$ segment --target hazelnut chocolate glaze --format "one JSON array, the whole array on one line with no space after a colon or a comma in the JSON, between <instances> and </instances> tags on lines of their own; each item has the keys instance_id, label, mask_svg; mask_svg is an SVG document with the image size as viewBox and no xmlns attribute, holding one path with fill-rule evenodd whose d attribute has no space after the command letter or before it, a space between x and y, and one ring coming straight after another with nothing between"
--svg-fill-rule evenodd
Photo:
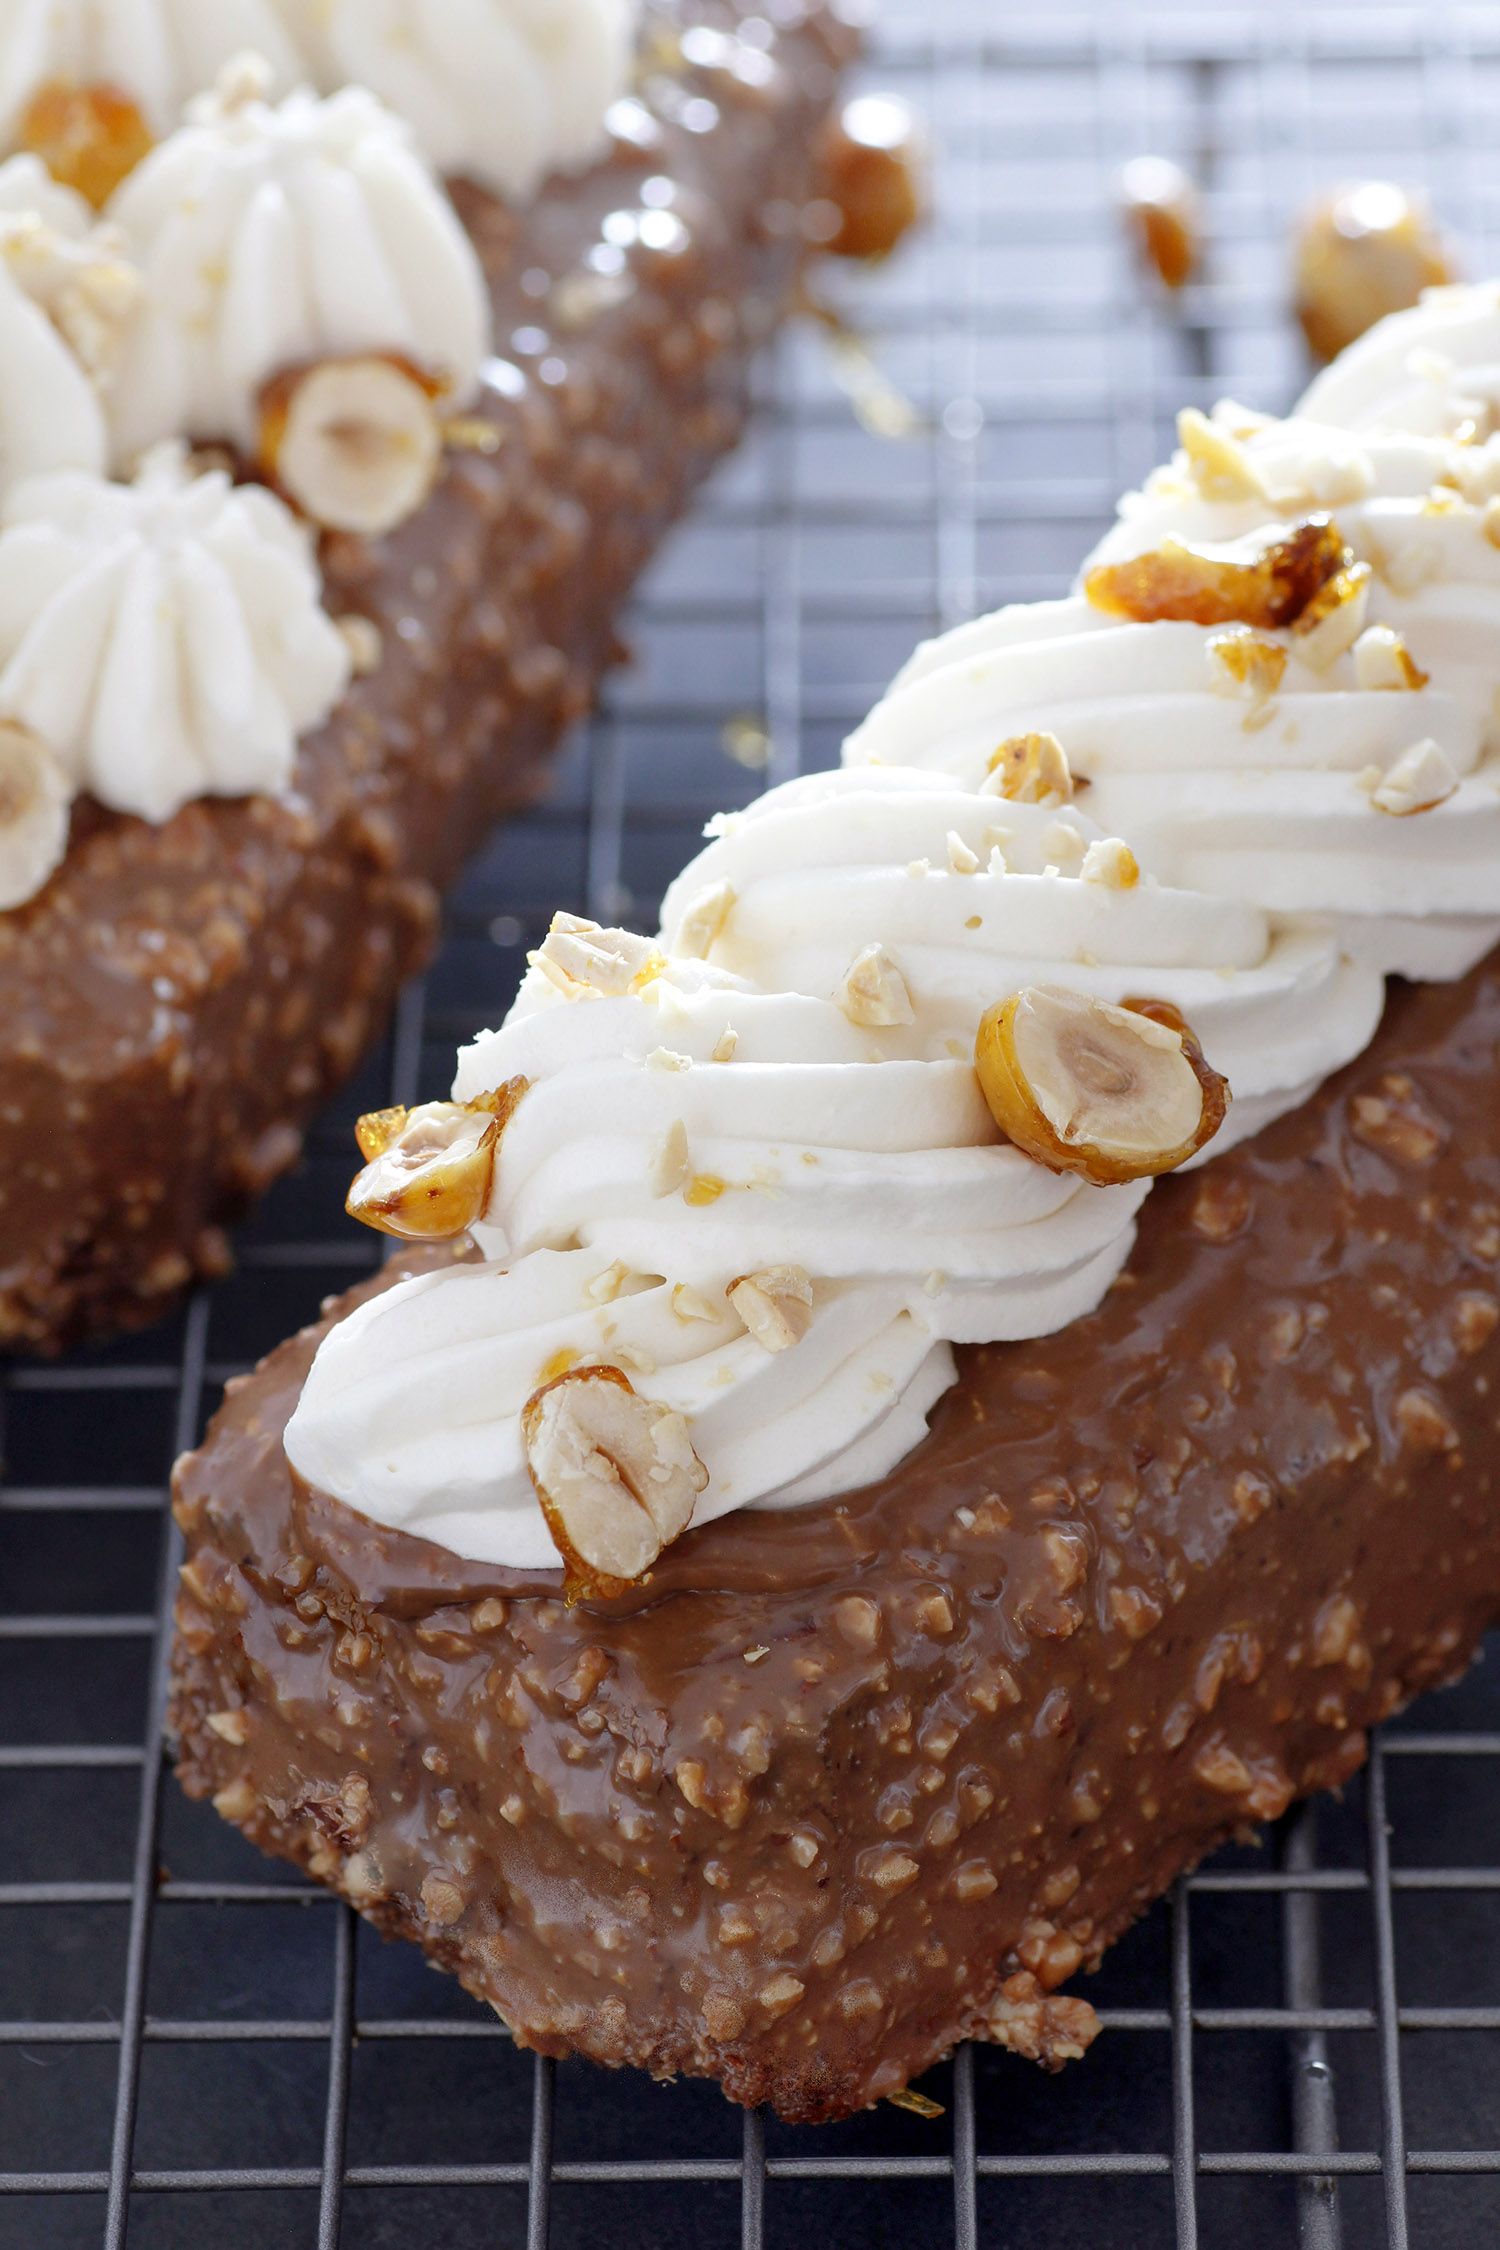
<instances>
[{"instance_id":1,"label":"hazelnut chocolate glaze","mask_svg":"<svg viewBox=\"0 0 1500 2250\"><path fill-rule=\"evenodd\" d=\"M714 60L694 62L665 43L640 88L611 111L606 157L582 178L554 182L521 214L462 184L456 198L491 287L499 349L484 370L468 433L430 504L396 534L377 542L336 534L321 542L326 608L376 627L378 661L300 748L285 796L194 803L157 828L79 801L67 860L41 896L0 919L0 1345L38 1348L152 1317L194 1276L224 1264L223 1221L295 1159L305 1118L362 1056L402 978L431 948L438 892L494 816L536 795L550 751L618 650L612 618L667 525L743 425L748 362L789 302L805 249L800 216L815 187L817 138L854 38L831 7L794 11L749 72L731 67L750 8L686 0L671 22L727 35Z\"/></svg>"},{"instance_id":2,"label":"hazelnut chocolate glaze","mask_svg":"<svg viewBox=\"0 0 1500 2250\"><path fill-rule=\"evenodd\" d=\"M176 1509L186 1534L173 1711L183 1782L256 1841L335 1886L386 1932L411 1936L541 2051L717 2077L732 2097L805 2120L836 2118L899 2088L966 2035L1057 2061L1084 2048L1096 2025L1085 2002L1057 1992L1183 1870L1224 1838L1360 1765L1367 1726L1462 1667L1500 1606L1500 1503L1495 1444L1500 1375L1500 966L1444 986L1398 987L1371 1049L1307 1105L1202 1172L1161 1183L1143 1209L1137 1254L1096 1311L1050 1339L966 1350L922 1446L888 1479L795 1519L742 1511L681 1542L627 1601L565 1609L553 1575L490 1570L360 1517L294 1478L281 1439L325 1326L290 1342L232 1392L203 1449L179 1469Z\"/></svg>"}]
</instances>

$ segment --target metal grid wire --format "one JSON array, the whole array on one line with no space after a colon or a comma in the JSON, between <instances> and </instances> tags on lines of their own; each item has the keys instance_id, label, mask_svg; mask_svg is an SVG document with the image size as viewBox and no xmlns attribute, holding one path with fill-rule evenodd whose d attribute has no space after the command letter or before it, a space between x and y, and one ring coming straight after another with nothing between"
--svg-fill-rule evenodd
<instances>
[{"instance_id":1,"label":"metal grid wire","mask_svg":"<svg viewBox=\"0 0 1500 2250\"><path fill-rule=\"evenodd\" d=\"M455 898L443 960L404 1001L392 1040L246 1236L239 1273L165 1332L61 1368L12 1368L0 1399L0 2249L278 2245L778 2246L818 2229L841 2250L880 2245L1304 2245L1313 2250L1472 2246L1500 2235L1500 1699L1482 1677L1385 1732L1348 1799L1296 1812L1266 1850L1225 1854L1115 1950L1095 1987L1107 2036L1059 2082L992 2051L966 2051L930 2081L946 2115L931 2124L892 2110L813 2134L731 2111L715 2092L530 2061L466 1996L178 1796L159 1758L168 1606L178 1555L160 1500L171 1457L196 1439L223 1382L369 1264L369 1245L334 1223L357 1109L443 1087L456 1042L503 1011L524 953L557 903L646 922L707 812L835 752L915 637L1004 598L1058 592L1119 491L1162 453L1176 406L1224 393L1282 405L1302 373L1284 310L1287 224L1315 187L1364 170L1426 182L1474 271L1491 270L1500 194L1500 26L1492 12L1257 9L1010 16L998 0L888 0L873 80L906 92L933 123L941 224L887 272L838 285L916 426L896 441L861 424L811 333L789 339L767 373L757 434L653 576L633 623L638 660L565 768L552 805L501 839ZM1207 189L1211 240L1202 278L1170 312L1142 289L1117 241L1107 184L1117 162L1146 148L1182 157Z\"/></svg>"}]
</instances>

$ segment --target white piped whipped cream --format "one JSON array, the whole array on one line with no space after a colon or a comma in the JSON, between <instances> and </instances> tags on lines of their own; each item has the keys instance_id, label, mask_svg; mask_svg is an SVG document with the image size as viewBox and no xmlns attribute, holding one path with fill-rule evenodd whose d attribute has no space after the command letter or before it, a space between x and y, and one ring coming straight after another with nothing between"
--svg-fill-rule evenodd
<instances>
[{"instance_id":1,"label":"white piped whipped cream","mask_svg":"<svg viewBox=\"0 0 1500 2250\"><path fill-rule=\"evenodd\" d=\"M351 676L348 647L320 604L320 578L307 535L287 508L267 490L234 486L222 472L193 475L178 448L162 448L129 487L77 472L35 478L15 490L0 511L0 717L29 727L59 757L76 787L115 809L161 823L195 796L279 792L290 779L297 738L327 717Z\"/></svg>"},{"instance_id":2,"label":"white piped whipped cream","mask_svg":"<svg viewBox=\"0 0 1500 2250\"><path fill-rule=\"evenodd\" d=\"M108 230L95 228L93 214L81 197L53 182L38 158L22 154L0 165L0 492L26 477L70 468L102 475L109 451L101 388L110 378L139 305L141 282Z\"/></svg>"},{"instance_id":3,"label":"white piped whipped cream","mask_svg":"<svg viewBox=\"0 0 1500 2250\"><path fill-rule=\"evenodd\" d=\"M0 16L0 146L13 147L25 112L40 91L49 86L108 87L129 96L156 134L172 131L187 100L212 82L225 63L248 49L264 55L280 88L291 88L301 74L301 59L273 0L9 0Z\"/></svg>"},{"instance_id":4,"label":"white piped whipped cream","mask_svg":"<svg viewBox=\"0 0 1500 2250\"><path fill-rule=\"evenodd\" d=\"M416 150L408 128L369 92L353 88L323 100L301 89L276 107L258 98L253 75L194 106L192 121L158 148L123 184L108 213L145 276L149 300L130 337L113 388L111 407L116 456L127 463L160 439L179 436L255 447L262 391L273 376L313 361L362 354L397 354L443 382L454 405L473 397L490 337L490 304L479 260L445 192Z\"/></svg>"},{"instance_id":5,"label":"white piped whipped cream","mask_svg":"<svg viewBox=\"0 0 1500 2250\"><path fill-rule=\"evenodd\" d=\"M514 200L529 198L549 173L581 168L603 152L607 111L628 90L640 0L281 0L289 19L316 55L324 84L351 83L369 87L409 122L428 158L445 174L468 177Z\"/></svg>"},{"instance_id":6,"label":"white piped whipped cream","mask_svg":"<svg viewBox=\"0 0 1500 2250\"><path fill-rule=\"evenodd\" d=\"M641 1392L686 1414L709 1479L695 1523L744 1507L804 1505L886 1472L910 1450L953 1371L951 1344L1046 1334L1094 1308L1127 1256L1145 1184L1105 1189L1053 1174L999 1139L972 1068L974 1035L984 1010L1023 984L1060 982L1108 999L1161 998L1177 1005L1239 1096L1217 1148L1290 1106L1371 1036L1381 1005L1379 976L1341 961L1328 937L1270 930L1259 911L1132 880L1077 812L999 800L940 777L885 769L808 777L725 820L665 901L660 962L636 991L574 996L534 967L508 1023L462 1056L454 1094L464 1100L521 1076L531 1085L502 1135L492 1199L475 1237L490 1262L406 1282L341 1323L321 1348L286 1440L302 1475L377 1521L407 1527L472 1559L534 1569L558 1563L520 1447L519 1415L549 1370L591 1357L621 1365ZM812 1326L793 1348L773 1353L747 1331L725 1293L740 1277L790 1262L813 1278ZM884 948L879 1008L847 1002L850 968L873 942Z\"/></svg>"},{"instance_id":7,"label":"white piped whipped cream","mask_svg":"<svg viewBox=\"0 0 1500 2250\"><path fill-rule=\"evenodd\" d=\"M1317 377L1298 406L1301 416L1351 431L1386 430L1437 436L1462 434L1476 425L1486 435L1500 419L1500 282L1445 286L1425 292L1417 306L1381 320Z\"/></svg>"},{"instance_id":8,"label":"white piped whipped cream","mask_svg":"<svg viewBox=\"0 0 1500 2250\"><path fill-rule=\"evenodd\" d=\"M1126 836L1166 881L1332 924L1347 948L1382 970L1441 977L1460 975L1500 937L1500 741L1494 698L1500 628L1500 562L1487 490L1500 491L1500 457L1442 440L1391 434L1357 438L1303 419L1275 423L1228 404L1213 418L1212 435L1231 450L1207 493L1184 453L1132 497L1090 563L1114 564L1174 540L1255 550L1313 512L1329 511L1357 557L1373 566L1357 636L1333 655L1289 631L1255 633L1285 660L1275 684L1237 679L1223 662L1225 628L1167 621L1140 623L1098 609L1083 595L1006 609L923 646L847 747L851 760L914 763L976 783L1000 740L1035 729L1055 733L1089 787L1081 802L1103 827ZM1426 743L1449 767L1456 786L1443 803L1410 819L1391 818L1382 793L1386 777ZM1425 683L1408 687L1389 634L1397 632Z\"/></svg>"}]
</instances>

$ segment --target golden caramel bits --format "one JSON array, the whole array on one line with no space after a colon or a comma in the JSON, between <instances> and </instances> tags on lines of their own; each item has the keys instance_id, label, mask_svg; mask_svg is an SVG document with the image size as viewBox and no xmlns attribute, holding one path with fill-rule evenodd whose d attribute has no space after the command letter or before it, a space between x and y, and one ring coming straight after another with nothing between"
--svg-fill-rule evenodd
<instances>
[{"instance_id":1,"label":"golden caramel bits","mask_svg":"<svg viewBox=\"0 0 1500 2250\"><path fill-rule=\"evenodd\" d=\"M109 85L80 86L56 80L40 88L22 114L17 133L18 148L39 157L56 180L80 193L96 210L102 210L124 180L152 150L156 141L141 111L127 94Z\"/></svg>"},{"instance_id":2,"label":"golden caramel bits","mask_svg":"<svg viewBox=\"0 0 1500 2250\"><path fill-rule=\"evenodd\" d=\"M998 1127L1015 1146L1054 1172L1074 1173L1098 1185L1120 1184L1169 1172L1189 1160L1218 1132L1228 1108L1227 1082L1210 1068L1189 1028L1167 1003L1137 1002L1119 1008L1064 987L1026 987L986 1013L976 1038L975 1063L981 1089Z\"/></svg>"},{"instance_id":3,"label":"golden caramel bits","mask_svg":"<svg viewBox=\"0 0 1500 2250\"><path fill-rule=\"evenodd\" d=\"M1329 578L1292 623L1296 650L1303 663L1324 672L1353 646L1365 629L1373 571L1366 562L1352 562Z\"/></svg>"},{"instance_id":4,"label":"golden caramel bits","mask_svg":"<svg viewBox=\"0 0 1500 2250\"><path fill-rule=\"evenodd\" d=\"M519 1077L469 1103L435 1102L410 1110L400 1108L371 1113L360 1120L355 1133L366 1164L352 1185L346 1206L350 1215L376 1230L402 1240L443 1241L461 1234L481 1218L491 1194L496 1154L502 1133L529 1085Z\"/></svg>"},{"instance_id":5,"label":"golden caramel bits","mask_svg":"<svg viewBox=\"0 0 1500 2250\"><path fill-rule=\"evenodd\" d=\"M1352 566L1354 560L1335 522L1325 514L1313 514L1256 551L1246 551L1243 542L1231 546L1195 545L1169 537L1160 547L1121 562L1097 566L1084 580L1085 595L1096 609L1139 622L1182 621L1208 626L1237 623L1270 630L1294 624L1329 582Z\"/></svg>"},{"instance_id":6,"label":"golden caramel bits","mask_svg":"<svg viewBox=\"0 0 1500 2250\"><path fill-rule=\"evenodd\" d=\"M908 104L888 95L867 95L847 102L824 135L823 185L837 215L837 224L825 246L838 256L873 262L888 257L923 218L925 158L921 130Z\"/></svg>"},{"instance_id":7,"label":"golden caramel bits","mask_svg":"<svg viewBox=\"0 0 1500 2250\"><path fill-rule=\"evenodd\" d=\"M1191 279L1200 258L1200 217L1197 193L1188 174L1177 163L1161 157L1140 156L1125 164L1116 183L1120 211L1140 255L1168 290L1176 293Z\"/></svg>"},{"instance_id":8,"label":"golden caramel bits","mask_svg":"<svg viewBox=\"0 0 1500 2250\"><path fill-rule=\"evenodd\" d=\"M438 409L445 385L401 355L372 354L330 359L282 371L265 386L260 397L257 461L264 472L303 515L322 528L374 538L390 533L423 507L436 485L444 454L444 426Z\"/></svg>"},{"instance_id":9,"label":"golden caramel bits","mask_svg":"<svg viewBox=\"0 0 1500 2250\"><path fill-rule=\"evenodd\" d=\"M638 1584L664 1549L686 1531L709 1474L693 1448L688 1424L680 1413L640 1397L620 1368L604 1365L575 1369L544 1385L526 1402L521 1427L529 1468L547 1526L564 1564L564 1596L570 1604L587 1597L608 1598Z\"/></svg>"},{"instance_id":10,"label":"golden caramel bits","mask_svg":"<svg viewBox=\"0 0 1500 2250\"><path fill-rule=\"evenodd\" d=\"M1074 781L1063 746L1054 734L1040 732L1011 737L1000 744L989 759L986 792L1016 802L1049 805L1070 803L1074 795Z\"/></svg>"},{"instance_id":11,"label":"golden caramel bits","mask_svg":"<svg viewBox=\"0 0 1500 2250\"><path fill-rule=\"evenodd\" d=\"M1332 360L1384 316L1414 306L1425 289L1454 281L1457 269L1425 199L1391 182L1375 180L1344 184L1319 201L1301 218L1295 248L1295 303L1310 350L1321 360Z\"/></svg>"}]
</instances>

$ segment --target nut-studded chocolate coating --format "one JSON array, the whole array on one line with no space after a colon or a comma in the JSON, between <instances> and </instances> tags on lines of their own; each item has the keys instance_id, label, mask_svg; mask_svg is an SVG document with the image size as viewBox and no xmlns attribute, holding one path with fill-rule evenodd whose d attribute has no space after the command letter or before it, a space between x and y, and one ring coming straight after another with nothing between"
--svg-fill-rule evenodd
<instances>
[{"instance_id":1,"label":"nut-studded chocolate coating","mask_svg":"<svg viewBox=\"0 0 1500 2250\"><path fill-rule=\"evenodd\" d=\"M1457 987L1399 988L1375 1047L1301 1112L1206 1169L1154 1189L1134 1263L1098 1312L1055 1339L968 1352L925 1445L882 1485L795 1516L742 1513L682 1539L629 1599L566 1611L553 1582L473 1567L295 1485L279 1442L319 1332L292 1341L238 1388L177 1486L191 1556L182 1596L174 1713L184 1782L260 1842L341 1888L384 1929L414 1937L541 2050L717 2076L731 2095L801 2119L834 2118L900 2087L964 2035L999 2036L1055 2060L1087 2042L1087 2009L1053 1990L1087 1964L1183 1869L1235 1830L1356 1769L1370 1724L1462 1666L1500 1605L1500 1149L1500 959Z\"/></svg>"},{"instance_id":2,"label":"nut-studded chocolate coating","mask_svg":"<svg viewBox=\"0 0 1500 2250\"><path fill-rule=\"evenodd\" d=\"M553 183L521 216L466 186L458 201L494 286L499 354L527 374L522 396L490 386L430 504L387 540L331 536L323 544L329 608L378 629L380 658L301 755L289 800L198 801L160 829L81 804L66 865L34 903L0 917L0 1349L42 1349L156 1316L194 1275L220 1269L227 1253L221 1225L296 1158L306 1118L355 1065L381 1025L397 986L430 951L440 891L493 818L534 798L562 729L584 711L617 647L613 620L640 567L745 418L747 367L794 291L821 127L853 41L830 0L817 0L776 37L768 73L673 61L664 37L641 93L648 123L587 178ZM671 179L680 239L628 250L624 281L586 267L609 213L629 214L651 177ZM752 0L674 0L678 23L734 27ZM672 122L686 92L712 100L719 122L705 134Z\"/></svg>"}]
</instances>

